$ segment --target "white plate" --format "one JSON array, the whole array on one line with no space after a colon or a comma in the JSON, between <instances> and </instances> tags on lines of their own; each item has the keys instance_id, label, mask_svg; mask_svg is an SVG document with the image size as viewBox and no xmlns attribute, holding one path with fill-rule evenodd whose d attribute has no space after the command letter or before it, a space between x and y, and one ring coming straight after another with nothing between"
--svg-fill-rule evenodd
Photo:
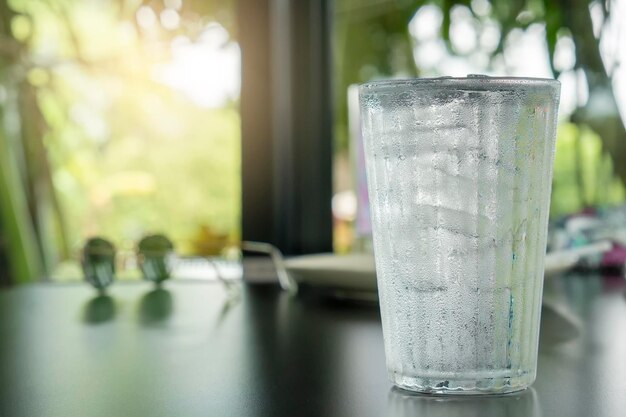
<instances>
[{"instance_id":1,"label":"white plate","mask_svg":"<svg viewBox=\"0 0 626 417\"><path fill-rule=\"evenodd\" d=\"M359 254L342 255L328 254L318 254L292 258L285 261L285 267L291 276L300 284L305 284L328 290L336 297L348 300L356 300L372 302L377 302L377 290L375 266L373 255ZM560 323L556 327L558 331L550 331L549 338L558 341L566 340L578 334L580 325L577 318L572 314L568 312L564 304L546 294L543 298L543 315L547 316L551 314L559 319L559 322L553 320L549 323ZM579 257L569 253L556 253L546 257L546 278L553 276L570 268L578 261Z\"/></svg>"},{"instance_id":2,"label":"white plate","mask_svg":"<svg viewBox=\"0 0 626 417\"><path fill-rule=\"evenodd\" d=\"M361 254L340 255L330 254L317 254L313 255L307 255L285 260L285 267L291 276L298 282L321 287L348 290L377 292L375 267L373 255Z\"/></svg>"},{"instance_id":3,"label":"white plate","mask_svg":"<svg viewBox=\"0 0 626 417\"><path fill-rule=\"evenodd\" d=\"M377 292L375 264L373 255L367 254L352 254L346 255L324 254L316 254L292 258L285 261L285 267L289 273L297 282L320 287L348 290ZM545 264L545 276L548 278L571 268L577 263L580 257L580 250L547 254ZM595 249L606 250L611 247L605 244L600 248Z\"/></svg>"}]
</instances>

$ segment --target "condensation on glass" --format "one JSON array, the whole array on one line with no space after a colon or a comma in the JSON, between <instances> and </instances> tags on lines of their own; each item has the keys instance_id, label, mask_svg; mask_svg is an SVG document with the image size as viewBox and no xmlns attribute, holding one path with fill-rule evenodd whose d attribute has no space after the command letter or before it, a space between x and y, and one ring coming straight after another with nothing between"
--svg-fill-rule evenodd
<instances>
[{"instance_id":1,"label":"condensation on glass","mask_svg":"<svg viewBox=\"0 0 626 417\"><path fill-rule=\"evenodd\" d=\"M439 393L496 393L516 391L528 387L535 379L545 251L560 83L555 80L470 76L466 78L441 78L371 82L360 87L360 100L379 292L388 371L393 384L409 390Z\"/></svg>"}]
</instances>

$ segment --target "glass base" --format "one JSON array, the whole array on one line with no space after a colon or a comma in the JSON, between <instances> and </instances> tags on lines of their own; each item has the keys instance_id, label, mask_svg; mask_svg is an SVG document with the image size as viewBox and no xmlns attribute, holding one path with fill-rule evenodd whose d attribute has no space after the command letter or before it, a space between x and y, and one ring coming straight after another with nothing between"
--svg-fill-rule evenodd
<instances>
[{"instance_id":1,"label":"glass base","mask_svg":"<svg viewBox=\"0 0 626 417\"><path fill-rule=\"evenodd\" d=\"M534 382L535 376L533 373L523 373L517 376L501 376L466 379L442 378L442 379L430 377L426 378L402 375L395 372L390 372L389 377L392 383L399 388L410 391L428 394L445 395L482 395L505 394L523 390L527 388Z\"/></svg>"}]
</instances>

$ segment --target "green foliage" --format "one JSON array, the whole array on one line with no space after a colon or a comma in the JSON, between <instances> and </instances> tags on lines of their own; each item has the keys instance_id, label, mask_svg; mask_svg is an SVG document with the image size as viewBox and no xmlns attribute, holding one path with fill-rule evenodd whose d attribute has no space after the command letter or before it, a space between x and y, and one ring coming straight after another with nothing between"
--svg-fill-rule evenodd
<instances>
[{"instance_id":1,"label":"green foliage","mask_svg":"<svg viewBox=\"0 0 626 417\"><path fill-rule=\"evenodd\" d=\"M11 0L0 5L0 90L15 91L8 104L16 108L20 128L13 132L14 142L24 147L24 166L17 167L18 179L26 185L28 209L22 212L26 224L34 225L41 250L34 248L33 257L46 259L49 274L58 261L76 257L85 237L100 235L109 236L121 250L129 250L140 237L151 232L166 233L183 253L193 252L199 232L209 230L235 239L239 233L240 175L240 146L239 115L234 102L216 110L200 107L182 94L159 81L159 69L171 60L171 42L183 36L192 42L200 36L209 23L218 22L234 36L233 1L213 1L77 2L69 0L39 1ZM168 28L158 21L168 7L178 24ZM141 10L148 15L148 24L139 24ZM8 174L3 170L0 180L6 180ZM25 271L19 276L38 275ZM11 189L11 197L20 195Z\"/></svg>"},{"instance_id":2,"label":"green foliage","mask_svg":"<svg viewBox=\"0 0 626 417\"><path fill-rule=\"evenodd\" d=\"M559 126L558 133L555 159L551 209L551 215L555 217L580 211L585 208L608 206L623 202L626 197L626 192L622 182L614 176L611 158L602 151L602 142L599 136L588 127L576 125L572 123L564 123Z\"/></svg>"},{"instance_id":3,"label":"green foliage","mask_svg":"<svg viewBox=\"0 0 626 417\"><path fill-rule=\"evenodd\" d=\"M418 70L412 57L412 42L408 25L417 7L409 1L365 2L354 0L335 1L335 30L333 34L333 40L336 83L335 98L337 113L335 128L335 143L340 152L348 147L347 106L347 89L351 84L360 83L377 78L402 75L407 77L418 75Z\"/></svg>"},{"instance_id":4,"label":"green foliage","mask_svg":"<svg viewBox=\"0 0 626 417\"><path fill-rule=\"evenodd\" d=\"M28 214L26 201L18 171L7 139L0 129L0 223L2 227L2 234L5 241L11 274L16 282L28 282L39 276L42 272L40 261L37 252L36 238Z\"/></svg>"}]
</instances>

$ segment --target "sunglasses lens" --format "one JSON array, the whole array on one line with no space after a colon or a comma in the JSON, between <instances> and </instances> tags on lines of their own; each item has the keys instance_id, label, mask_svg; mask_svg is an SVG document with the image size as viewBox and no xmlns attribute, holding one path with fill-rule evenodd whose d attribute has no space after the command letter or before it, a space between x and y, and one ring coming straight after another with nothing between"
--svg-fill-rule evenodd
<instances>
[{"instance_id":1,"label":"sunglasses lens","mask_svg":"<svg viewBox=\"0 0 626 417\"><path fill-rule=\"evenodd\" d=\"M174 254L174 247L172 242L164 235L151 235L143 238L138 245L137 255L138 263L143 275L144 279L158 284L170 278L172 270Z\"/></svg>"},{"instance_id":2,"label":"sunglasses lens","mask_svg":"<svg viewBox=\"0 0 626 417\"><path fill-rule=\"evenodd\" d=\"M114 282L115 270L115 249L113 245L105 239L98 237L88 239L83 248L81 263L85 280L99 290L103 290Z\"/></svg>"}]
</instances>

